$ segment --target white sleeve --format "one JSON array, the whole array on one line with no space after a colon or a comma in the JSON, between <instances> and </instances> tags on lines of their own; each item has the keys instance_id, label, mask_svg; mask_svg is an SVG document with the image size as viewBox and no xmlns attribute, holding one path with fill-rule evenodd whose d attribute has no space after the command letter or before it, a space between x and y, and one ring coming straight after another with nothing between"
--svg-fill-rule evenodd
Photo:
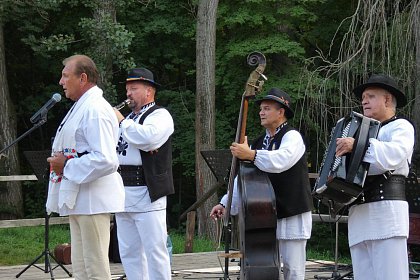
<instances>
[{"instance_id":1,"label":"white sleeve","mask_svg":"<svg viewBox=\"0 0 420 280\"><path fill-rule=\"evenodd\" d=\"M172 117L169 112L165 109L161 108L156 110L149 115L145 120L143 124L139 124L135 122L131 119L127 119L122 122L121 125L122 136L126 142L130 143L134 147L141 150L146 151L152 151L157 149L163 145L168 139L174 131L174 125Z\"/></svg>"},{"instance_id":2,"label":"white sleeve","mask_svg":"<svg viewBox=\"0 0 420 280\"><path fill-rule=\"evenodd\" d=\"M377 139L371 138L369 140L369 146L363 160L370 164L369 174L375 175L376 174L381 174L387 171L395 170L396 174L403 175L407 175L409 171L407 161L410 161L414 145L414 127L407 121L403 119L399 119L392 122L381 128Z\"/></svg>"},{"instance_id":3,"label":"white sleeve","mask_svg":"<svg viewBox=\"0 0 420 280\"><path fill-rule=\"evenodd\" d=\"M110 174L116 171L119 165L115 150L115 146L117 141L118 123L115 114L112 109L106 110L105 108L97 110L91 108L81 122L81 126L76 131L76 145L83 147L81 151L87 151L87 154L79 158L70 159L66 165L63 173L70 180L78 184L87 183L95 180L99 178Z\"/></svg>"},{"instance_id":4,"label":"white sleeve","mask_svg":"<svg viewBox=\"0 0 420 280\"><path fill-rule=\"evenodd\" d=\"M236 215L239 213L240 205L240 196L238 191L237 182L237 176L234 181L233 191L231 208L230 213L230 215ZM220 203L225 207L227 207L228 199L228 194L230 193L227 193L221 198Z\"/></svg>"},{"instance_id":5,"label":"white sleeve","mask_svg":"<svg viewBox=\"0 0 420 280\"><path fill-rule=\"evenodd\" d=\"M258 150L254 163L259 169L265 172L274 173L280 173L285 171L289 169L295 165L303 155L305 152L305 146L302 137L298 131L294 130L289 130L283 137L279 148L274 150Z\"/></svg>"}]
</instances>

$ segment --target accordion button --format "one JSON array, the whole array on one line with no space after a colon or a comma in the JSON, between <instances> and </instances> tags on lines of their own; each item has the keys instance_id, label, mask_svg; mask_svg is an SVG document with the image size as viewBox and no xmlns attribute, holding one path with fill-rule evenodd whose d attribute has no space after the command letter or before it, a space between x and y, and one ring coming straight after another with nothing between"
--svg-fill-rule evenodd
<instances>
[{"instance_id":1,"label":"accordion button","mask_svg":"<svg viewBox=\"0 0 420 280\"><path fill-rule=\"evenodd\" d=\"M383 190L378 191L382 194L383 192Z\"/></svg>"},{"instance_id":2,"label":"accordion button","mask_svg":"<svg viewBox=\"0 0 420 280\"><path fill-rule=\"evenodd\" d=\"M383 201L384 197L383 196L380 197Z\"/></svg>"},{"instance_id":3,"label":"accordion button","mask_svg":"<svg viewBox=\"0 0 420 280\"><path fill-rule=\"evenodd\" d=\"M384 185L382 184L378 185L381 187Z\"/></svg>"}]
</instances>

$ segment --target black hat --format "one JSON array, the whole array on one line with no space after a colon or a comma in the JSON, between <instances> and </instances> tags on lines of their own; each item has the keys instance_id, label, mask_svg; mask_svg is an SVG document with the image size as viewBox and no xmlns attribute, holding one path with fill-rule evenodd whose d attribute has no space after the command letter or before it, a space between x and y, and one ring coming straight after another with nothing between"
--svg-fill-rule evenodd
<instances>
[{"instance_id":1,"label":"black hat","mask_svg":"<svg viewBox=\"0 0 420 280\"><path fill-rule=\"evenodd\" d=\"M282 105L285 109L285 114L288 119L289 119L293 118L294 114L294 113L290 106L291 106L291 99L289 95L285 92L281 90L276 88L271 88L273 89L270 89L266 96L256 101L257 105L260 105L262 101L267 100L272 100L276 101Z\"/></svg>"},{"instance_id":2,"label":"black hat","mask_svg":"<svg viewBox=\"0 0 420 280\"><path fill-rule=\"evenodd\" d=\"M134 68L129 71L128 74L127 78L125 82L138 81L146 82L151 84L156 87L159 87L162 86L158 83L154 81L154 78L153 73L149 70L145 68Z\"/></svg>"},{"instance_id":3,"label":"black hat","mask_svg":"<svg viewBox=\"0 0 420 280\"><path fill-rule=\"evenodd\" d=\"M365 89L369 87L379 87L384 89L390 92L396 98L397 102L397 107L402 107L406 105L407 101L405 96L403 92L398 89L398 86L395 80L389 76L382 74L373 74L366 83L360 85L353 89L354 94L360 99L362 98L362 95Z\"/></svg>"}]
</instances>

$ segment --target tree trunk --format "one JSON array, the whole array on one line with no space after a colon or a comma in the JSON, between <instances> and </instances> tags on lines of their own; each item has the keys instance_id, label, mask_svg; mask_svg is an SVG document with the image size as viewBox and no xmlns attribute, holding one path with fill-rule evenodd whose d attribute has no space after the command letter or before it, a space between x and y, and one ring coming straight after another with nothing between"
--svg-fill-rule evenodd
<instances>
[{"instance_id":1,"label":"tree trunk","mask_svg":"<svg viewBox=\"0 0 420 280\"><path fill-rule=\"evenodd\" d=\"M201 155L199 151L215 149L215 51L216 29L216 16L218 0L200 0L198 6L196 44L196 90L195 137L196 141L195 148L195 157L196 163L195 167L196 175L196 194L198 199L206 193L216 181L214 176ZM216 240L216 224L209 219L209 214L212 208L217 202L217 197L213 194L198 210L198 233L200 236L204 235Z\"/></svg>"},{"instance_id":2,"label":"tree trunk","mask_svg":"<svg viewBox=\"0 0 420 280\"><path fill-rule=\"evenodd\" d=\"M16 118L10 97L7 80L5 56L5 50L3 28L3 24L0 18L0 102L0 150L4 148L16 138L16 126ZM21 186L20 182L0 182L0 219L14 219L23 217L23 202ZM16 175L20 174L19 166L18 149L16 144L0 155L0 175Z\"/></svg>"},{"instance_id":3,"label":"tree trunk","mask_svg":"<svg viewBox=\"0 0 420 280\"><path fill-rule=\"evenodd\" d=\"M115 94L112 88L113 68L113 59L112 46L111 46L108 38L102 38L102 40L98 40L95 44L94 48L97 55L96 59L101 71L100 80L97 84L103 89L105 98L112 104L117 102ZM104 30L109 27L106 23L110 21L116 24L116 11L114 3L114 0L99 0L96 7L93 10L93 17L97 24L98 32L101 34L108 34L107 30Z\"/></svg>"},{"instance_id":4,"label":"tree trunk","mask_svg":"<svg viewBox=\"0 0 420 280\"><path fill-rule=\"evenodd\" d=\"M414 11L414 39L416 43L416 49L415 47L416 53L416 67L415 71L417 79L414 79L414 104L412 108L412 120L415 126L416 130L415 149L413 155L413 164L415 164L417 173L418 175L420 172L420 115L419 111L420 105L420 79L419 81L420 73L420 3L418 3Z\"/></svg>"}]
</instances>

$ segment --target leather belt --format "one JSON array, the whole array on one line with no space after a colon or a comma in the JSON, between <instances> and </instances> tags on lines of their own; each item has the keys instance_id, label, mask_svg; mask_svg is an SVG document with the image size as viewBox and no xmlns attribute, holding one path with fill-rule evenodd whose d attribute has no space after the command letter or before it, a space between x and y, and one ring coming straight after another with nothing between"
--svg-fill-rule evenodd
<instances>
[{"instance_id":1,"label":"leather belt","mask_svg":"<svg viewBox=\"0 0 420 280\"><path fill-rule=\"evenodd\" d=\"M85 155L89 154L89 152L85 151L86 152L78 153L77 154L79 158Z\"/></svg>"},{"instance_id":2,"label":"leather belt","mask_svg":"<svg viewBox=\"0 0 420 280\"><path fill-rule=\"evenodd\" d=\"M142 186L146 185L144 174L144 171L142 166L129 165L120 165L118 168L118 172L119 172L123 180L124 185L125 187L136 186Z\"/></svg>"},{"instance_id":3,"label":"leather belt","mask_svg":"<svg viewBox=\"0 0 420 280\"><path fill-rule=\"evenodd\" d=\"M383 175L377 175L373 176L366 176L365 188L362 194L356 201L357 204L386 200L406 200L405 191L405 176L401 175L392 175L388 178Z\"/></svg>"}]
</instances>

